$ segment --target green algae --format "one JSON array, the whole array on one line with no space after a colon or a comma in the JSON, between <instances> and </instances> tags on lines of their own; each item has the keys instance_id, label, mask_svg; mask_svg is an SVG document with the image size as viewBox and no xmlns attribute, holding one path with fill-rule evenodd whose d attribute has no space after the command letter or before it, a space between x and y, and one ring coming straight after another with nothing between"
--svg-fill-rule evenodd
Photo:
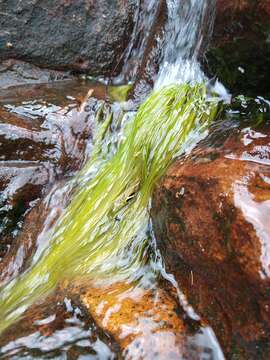
<instances>
[{"instance_id":1,"label":"green algae","mask_svg":"<svg viewBox=\"0 0 270 360\"><path fill-rule=\"evenodd\" d=\"M192 86L186 85L173 85L154 92L140 107L135 117L127 123L116 151L106 159L102 146L102 140L111 121L111 115L103 123L97 136L92 158L74 180L77 186L74 196L52 231L49 245L27 271L2 288L0 296L0 332L21 316L29 306L52 291L58 283L66 279L71 281L78 277L86 277L94 280L105 278L115 279L132 277L138 268L147 261L146 250L149 245L144 231L149 221L149 203L153 189L157 181L164 173L175 157L184 151L184 145L198 139L198 136L204 132L212 121L217 117L219 107L217 99L207 99L206 89L203 84Z\"/></svg>"},{"instance_id":2,"label":"green algae","mask_svg":"<svg viewBox=\"0 0 270 360\"><path fill-rule=\"evenodd\" d=\"M130 92L132 88L132 85L122 85L118 86L109 86L108 89L108 93L111 99L112 99L115 101L121 102L126 101Z\"/></svg>"}]
</instances>

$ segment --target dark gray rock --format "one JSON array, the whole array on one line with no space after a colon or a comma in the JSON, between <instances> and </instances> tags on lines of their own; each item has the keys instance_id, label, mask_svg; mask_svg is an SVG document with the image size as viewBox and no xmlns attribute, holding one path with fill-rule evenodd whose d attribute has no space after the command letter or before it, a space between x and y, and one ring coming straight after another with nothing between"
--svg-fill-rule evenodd
<instances>
[{"instance_id":1,"label":"dark gray rock","mask_svg":"<svg viewBox=\"0 0 270 360\"><path fill-rule=\"evenodd\" d=\"M5 89L19 85L34 84L48 83L53 82L59 80L69 80L75 78L68 72L46 69L42 69L32 64L17 60L4 60L0 65L0 89Z\"/></svg>"},{"instance_id":2,"label":"dark gray rock","mask_svg":"<svg viewBox=\"0 0 270 360\"><path fill-rule=\"evenodd\" d=\"M126 47L133 29L133 16L136 6L136 0L42 0L0 0L0 60L10 59L10 58L22 60L39 66L61 70L73 70L89 72L93 75L108 75L113 71Z\"/></svg>"}]
</instances>

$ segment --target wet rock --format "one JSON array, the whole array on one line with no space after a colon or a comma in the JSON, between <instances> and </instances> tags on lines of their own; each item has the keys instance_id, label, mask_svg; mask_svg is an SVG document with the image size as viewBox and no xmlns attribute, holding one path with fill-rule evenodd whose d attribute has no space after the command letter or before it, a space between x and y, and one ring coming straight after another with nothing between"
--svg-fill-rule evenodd
<instances>
[{"instance_id":1,"label":"wet rock","mask_svg":"<svg viewBox=\"0 0 270 360\"><path fill-rule=\"evenodd\" d=\"M117 346L111 337L97 328L85 309L75 301L61 294L57 294L47 298L39 304L32 307L26 312L25 317L2 334L0 338L0 357L4 359L61 359L59 358L77 359L81 356L94 358L111 359L116 358L116 354Z\"/></svg>"},{"instance_id":2,"label":"wet rock","mask_svg":"<svg viewBox=\"0 0 270 360\"><path fill-rule=\"evenodd\" d=\"M37 84L25 84L23 85L5 88L0 88L0 105L14 104L17 105L22 103L25 101L37 101L41 100L56 105L64 107L71 104L77 104L78 106L82 105L89 90L92 89L92 96L99 100L107 98L107 91L106 87L98 83L81 80L72 77L71 79L48 82Z\"/></svg>"},{"instance_id":3,"label":"wet rock","mask_svg":"<svg viewBox=\"0 0 270 360\"><path fill-rule=\"evenodd\" d=\"M145 44L143 49L141 49L141 53L142 57L139 64L137 64L137 72L135 77L136 79L134 89L132 95L139 101L146 97L148 93L152 90L155 78L158 72L161 59L163 54L162 54L166 22L167 18L167 4L165 0L159 0L156 5L155 10L151 12L152 17L150 21L143 26L148 25L148 28L144 30L143 34L145 38L144 40ZM149 34L145 37L145 33Z\"/></svg>"},{"instance_id":4,"label":"wet rock","mask_svg":"<svg viewBox=\"0 0 270 360\"><path fill-rule=\"evenodd\" d=\"M1 194L0 199L0 220L1 218L0 233L1 238L0 245L0 258L3 258L6 253L9 249L10 244L12 241L11 239L16 237L22 226L22 220L29 210L36 205L38 199L41 197L44 186L50 182L50 170L44 166L29 162L22 163L18 162L5 162L1 164L0 171L0 190ZM0 278L4 274L2 272Z\"/></svg>"},{"instance_id":5,"label":"wet rock","mask_svg":"<svg viewBox=\"0 0 270 360\"><path fill-rule=\"evenodd\" d=\"M70 337L74 340L74 333L69 328L64 332L70 321L62 310L63 296L84 311L86 318L93 319L103 337L105 343L114 349L118 357L122 356L128 359L177 359L181 358L195 360L204 356L209 357L214 351L204 338L206 346L202 346L197 337L201 337L203 328L201 323L190 319L179 304L176 291L168 283L156 285L149 288L137 284L119 283L108 285L100 283L95 287L88 278L75 278L71 283L67 280L62 282L56 292L62 296L60 300L54 295L42 302L31 307L19 323L9 328L0 338L0 350L2 344L4 351L8 354L12 349L20 354L23 350L30 354L34 351L41 357L41 349L48 344L57 345L57 349L50 349L58 353L67 349L61 342L56 343L55 339L58 334ZM2 285L15 276L26 270L30 263L33 253L38 254L48 243L50 230L69 201L73 189L62 184L56 184L49 194L32 209L26 217L21 231L12 245L11 249L0 264L0 281ZM77 354L91 355L91 347L87 346L84 350L77 348ZM30 349L34 341L34 349Z\"/></svg>"},{"instance_id":6,"label":"wet rock","mask_svg":"<svg viewBox=\"0 0 270 360\"><path fill-rule=\"evenodd\" d=\"M204 325L188 317L184 310L180 305L176 290L167 282L153 284L150 288L142 284L138 284L121 282L112 284L100 283L96 286L91 288L91 284L85 285L82 279L78 291L75 286L72 290L80 294L80 299L90 313L97 325L105 331L110 333L117 342L120 351L119 356L128 359L187 359L191 360L215 358L216 354L216 349L214 344L206 334Z\"/></svg>"},{"instance_id":7,"label":"wet rock","mask_svg":"<svg viewBox=\"0 0 270 360\"><path fill-rule=\"evenodd\" d=\"M168 171L155 193L152 214L157 238L169 272L173 272L192 305L213 328L227 355L232 358L238 354L240 359L268 359L270 352L269 342L270 318L269 300L270 272L270 186L270 149L269 145L270 135L269 130L266 126L255 129L249 127L242 130L231 130L229 137L218 146L207 146L207 141L186 158L178 160Z\"/></svg>"},{"instance_id":8,"label":"wet rock","mask_svg":"<svg viewBox=\"0 0 270 360\"><path fill-rule=\"evenodd\" d=\"M92 75L110 75L118 61L119 57L125 49L129 40L133 26L133 16L136 6L136 0L103 0L98 2L86 0L75 1L71 0L59 0L55 1L49 0L27 0L22 2L7 1L0 4L1 17L0 22L0 60L19 59L39 66L61 70L71 70L88 72Z\"/></svg>"},{"instance_id":9,"label":"wet rock","mask_svg":"<svg viewBox=\"0 0 270 360\"><path fill-rule=\"evenodd\" d=\"M151 45L157 46L157 41L156 37L160 35L164 26L164 21L167 15L166 0L159 0L154 3L152 3L147 0L140 0L134 21L135 23L131 40L130 41L128 47L123 55L123 67L121 72L117 78L113 81L119 81L126 84L130 82L134 83L135 79L139 77L138 72L139 68L143 69L145 66L141 64L145 61L146 54L150 52Z\"/></svg>"},{"instance_id":10,"label":"wet rock","mask_svg":"<svg viewBox=\"0 0 270 360\"><path fill-rule=\"evenodd\" d=\"M166 291L159 289L148 290L140 287L134 287L124 283L119 283L109 286L103 286L93 289L89 288L81 296L82 301L93 317L96 323L106 331L113 335L121 349L124 358L131 359L176 359L180 358L184 352L185 338L186 333L185 324L177 312L178 304Z\"/></svg>"},{"instance_id":11,"label":"wet rock","mask_svg":"<svg viewBox=\"0 0 270 360\"><path fill-rule=\"evenodd\" d=\"M6 214L6 218L11 224L4 224L3 231L4 237L1 238L2 253L2 258L0 262L0 282L2 286L16 276L26 270L30 263L34 252L38 252L48 243L49 239L50 229L55 223L64 207L67 203L70 194L70 190L63 182L57 183L48 191L48 182L39 187L39 194L32 191L28 192L24 192L25 189L22 187L17 191L20 196L31 196L34 200L30 203L25 202L23 197L21 204L13 200L13 205ZM15 212L19 205L23 204L23 212L19 214ZM9 230L13 224L12 232ZM11 200L14 196L12 193ZM46 190L48 192L45 197ZM13 220L15 224L11 222Z\"/></svg>"},{"instance_id":12,"label":"wet rock","mask_svg":"<svg viewBox=\"0 0 270 360\"><path fill-rule=\"evenodd\" d=\"M210 76L216 77L231 91L233 95L244 94L248 96L262 96L269 97L270 89L269 85L270 83L269 68L270 64L270 44L269 40L270 28L270 1L236 0L217 0L217 15L213 33L213 37L206 56L205 68Z\"/></svg>"},{"instance_id":13,"label":"wet rock","mask_svg":"<svg viewBox=\"0 0 270 360\"><path fill-rule=\"evenodd\" d=\"M79 309L83 309L84 318L93 320L95 325L94 330L99 329L98 333L106 344L115 352L118 358L123 357L129 359L179 359L183 354L184 359L195 360L213 350L209 347L202 347L196 340L196 334L201 332L201 324L188 319L184 311L179 305L175 289L168 286L145 288L137 284L121 283L110 285L99 283L98 287L94 287L88 278L76 278L70 283L67 279L60 284L57 293L61 294L61 299L53 296L31 307L25 314L22 320L5 331L0 338L0 352L9 355L13 352L20 355L25 351L29 355L36 354L41 358L46 355L64 352L71 347L75 353L88 356L92 353L92 344L95 351L102 350L92 342L91 337L89 346L81 348L76 335L90 336L88 326L87 333L81 331L81 316L69 316L62 308L64 294L65 305L75 303ZM11 250L0 264L0 279L1 285L28 268L33 254L37 255L49 241L49 231L63 210L70 198L72 189L68 188L63 183L57 185L50 192L26 217L22 230L12 245ZM64 336L66 341L62 342Z\"/></svg>"},{"instance_id":14,"label":"wet rock","mask_svg":"<svg viewBox=\"0 0 270 360\"><path fill-rule=\"evenodd\" d=\"M15 86L27 84L46 83L74 78L67 72L43 69L25 62L14 60L5 60L0 65L0 89L4 89Z\"/></svg>"},{"instance_id":15,"label":"wet rock","mask_svg":"<svg viewBox=\"0 0 270 360\"><path fill-rule=\"evenodd\" d=\"M91 152L92 132L96 112L103 102L98 100L105 96L104 88L94 85L90 88L90 84L79 82L70 81L49 85L40 85L32 87L17 87L16 91L6 90L1 90L0 113L0 188L1 192L0 203L0 233L1 237L0 246L0 281L4 281L15 275L24 268L27 259L35 248L36 240L49 209L50 197L39 205L42 211L30 211L40 203L41 198L44 198L55 182L65 177L69 177L80 168ZM19 234L24 227L23 235Z\"/></svg>"},{"instance_id":16,"label":"wet rock","mask_svg":"<svg viewBox=\"0 0 270 360\"><path fill-rule=\"evenodd\" d=\"M74 279L71 284L68 280L61 283L57 290L52 294L29 308L18 322L7 329L0 337L0 355L5 357L27 355L31 358L41 358L54 357L66 354L71 358L82 355L89 356L96 354L101 358L112 359L117 358L134 359L184 359L195 360L211 357L213 353L212 347L204 346L196 340L196 332L201 337L202 330L199 324L188 325L184 315L174 295L164 288L154 287L147 289L137 284L119 283L111 285L105 285L100 283L98 287L91 287L91 281L83 279Z\"/></svg>"}]
</instances>

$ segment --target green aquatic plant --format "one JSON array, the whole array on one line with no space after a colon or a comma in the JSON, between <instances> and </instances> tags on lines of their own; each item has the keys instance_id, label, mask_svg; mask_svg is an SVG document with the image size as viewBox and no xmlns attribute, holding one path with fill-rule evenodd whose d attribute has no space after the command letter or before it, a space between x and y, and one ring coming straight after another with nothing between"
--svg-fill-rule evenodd
<instances>
[{"instance_id":1,"label":"green aquatic plant","mask_svg":"<svg viewBox=\"0 0 270 360\"><path fill-rule=\"evenodd\" d=\"M111 99L112 99L119 102L126 101L130 92L132 88L132 85L121 85L119 86L109 86L108 89L108 93Z\"/></svg>"},{"instance_id":2,"label":"green aquatic plant","mask_svg":"<svg viewBox=\"0 0 270 360\"><path fill-rule=\"evenodd\" d=\"M199 136L217 116L219 106L217 99L207 99L206 89L203 83L193 86L186 85L173 85L154 92L140 107L136 115L128 122L124 128L116 151L105 159L102 143L111 119L110 115L102 126L97 136L92 158L75 178L76 188L74 196L52 231L48 246L32 264L27 271L2 288L0 298L0 332L17 319L33 303L53 290L60 281L85 276L91 279L112 278L129 278L145 260L145 251L147 240L144 230L149 220L149 201L156 182L164 173L175 157L185 150L184 146L198 140Z\"/></svg>"}]
</instances>

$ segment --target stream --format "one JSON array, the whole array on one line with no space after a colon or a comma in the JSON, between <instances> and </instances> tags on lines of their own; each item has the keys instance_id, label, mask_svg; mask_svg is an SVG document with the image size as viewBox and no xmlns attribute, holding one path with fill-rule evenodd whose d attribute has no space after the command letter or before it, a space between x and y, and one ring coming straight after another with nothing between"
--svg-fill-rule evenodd
<instances>
[{"instance_id":1,"label":"stream","mask_svg":"<svg viewBox=\"0 0 270 360\"><path fill-rule=\"evenodd\" d=\"M130 73L134 60L143 57L154 20L151 9L155 7L155 0L142 1L144 7L140 18L136 19L131 41L123 56L124 62L122 73L115 78L79 79L60 81L50 85L28 85L0 90L0 115L7 121L0 123L1 174L5 180L1 186L1 220L0 233L3 239L0 250L0 359L80 359L151 359L224 360L225 355L212 327L205 322L189 302L173 274L167 269L156 239L151 213L153 192L170 165L177 159L189 155L199 142L203 142L214 123L218 124L232 96L218 79L209 79L201 65L200 58L213 34L216 0L167 0L167 17L163 32L156 34L154 52L159 51L160 61L156 74L146 68L145 72L151 77L152 85L135 80L138 63ZM262 98L259 107L265 112L269 102Z\"/></svg>"}]
</instances>

